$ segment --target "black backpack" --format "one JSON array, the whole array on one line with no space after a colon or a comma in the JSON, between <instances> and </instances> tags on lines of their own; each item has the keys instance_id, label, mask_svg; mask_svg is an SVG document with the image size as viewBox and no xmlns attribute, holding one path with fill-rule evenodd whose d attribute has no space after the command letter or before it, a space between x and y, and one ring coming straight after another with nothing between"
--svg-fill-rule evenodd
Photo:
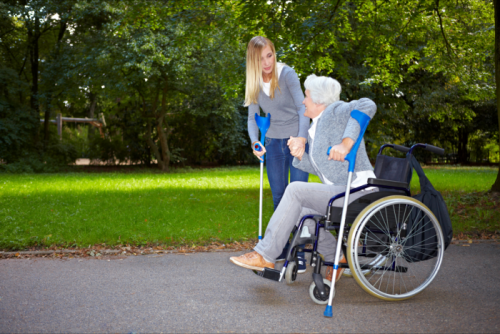
<instances>
[{"instance_id":1,"label":"black backpack","mask_svg":"<svg viewBox=\"0 0 500 334\"><path fill-rule=\"evenodd\" d=\"M442 196L432 185L417 160L412 155L411 160L411 166L416 172L419 177L421 193L412 197L421 202L429 208L438 220L442 230L445 244L445 250L449 245L453 236L452 226L451 221L446 204ZM417 262L431 259L437 255L436 250L432 245L437 243L436 233L431 224L427 224L417 215L421 214L414 214L410 221L414 223L419 223L420 226L410 226L409 229L419 231L406 240L405 247L407 247L406 255L408 262ZM413 245L420 245L416 247Z\"/></svg>"}]
</instances>

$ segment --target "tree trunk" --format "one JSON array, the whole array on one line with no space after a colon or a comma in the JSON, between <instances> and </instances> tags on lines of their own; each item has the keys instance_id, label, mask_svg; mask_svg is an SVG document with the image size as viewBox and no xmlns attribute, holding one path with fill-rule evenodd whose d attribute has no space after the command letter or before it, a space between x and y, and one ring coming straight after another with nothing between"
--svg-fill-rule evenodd
<instances>
[{"instance_id":1,"label":"tree trunk","mask_svg":"<svg viewBox=\"0 0 500 334\"><path fill-rule=\"evenodd\" d=\"M148 145L153 152L154 157L156 158L158 162L158 166L162 166L163 164L162 157L158 149L158 147L154 142L152 138L151 124L149 120L147 123L146 137L146 141Z\"/></svg>"},{"instance_id":2,"label":"tree trunk","mask_svg":"<svg viewBox=\"0 0 500 334\"><path fill-rule=\"evenodd\" d=\"M30 105L31 109L33 113L33 117L36 118L37 123L39 123L40 112L38 98L38 88L39 56L39 45L38 45L40 33L39 28L39 18L35 16L33 32L29 27L28 32L29 49L32 80L31 90ZM39 140L39 129L38 125L35 129L34 138L36 144Z\"/></svg>"},{"instance_id":3,"label":"tree trunk","mask_svg":"<svg viewBox=\"0 0 500 334\"><path fill-rule=\"evenodd\" d=\"M97 95L91 92L89 94L90 101L89 118L93 119L95 114L95 110L97 99ZM93 125L91 125L89 126L88 135L88 139L91 140L93 139L95 132L95 130Z\"/></svg>"},{"instance_id":4,"label":"tree trunk","mask_svg":"<svg viewBox=\"0 0 500 334\"><path fill-rule=\"evenodd\" d=\"M147 125L146 141L151 149L158 162L158 167L160 170L169 172L170 153L168 145L168 134L164 129L166 110L166 100L168 88L167 80L165 80L161 89L159 87L154 98L152 106L152 113L155 117L156 127L158 138L158 145L153 141L151 128L151 124L148 120ZM139 93L143 101L143 115L147 116L145 98L139 91ZM161 91L162 97L160 109L158 112L158 100Z\"/></svg>"},{"instance_id":5,"label":"tree trunk","mask_svg":"<svg viewBox=\"0 0 500 334\"><path fill-rule=\"evenodd\" d=\"M458 133L459 138L458 147L457 162L461 164L466 164L468 161L467 156L467 152L468 136L469 134L467 130L463 128L459 128Z\"/></svg>"},{"instance_id":6,"label":"tree trunk","mask_svg":"<svg viewBox=\"0 0 500 334\"><path fill-rule=\"evenodd\" d=\"M48 94L47 103L45 107L44 118L44 149L46 149L50 139L49 125L49 121L51 113L51 106L53 98L53 83L52 88L46 93ZM66 30L67 26L65 21L61 21L60 26L58 37L56 44L56 51L53 59L52 60L53 62L57 62L59 58L61 42L62 39ZM38 46L38 41L37 44Z\"/></svg>"},{"instance_id":7,"label":"tree trunk","mask_svg":"<svg viewBox=\"0 0 500 334\"><path fill-rule=\"evenodd\" d=\"M496 93L497 108L499 127L499 147L500 145L500 5L499 0L493 0L494 9L495 29L495 51L494 55L495 69ZM500 192L500 161L496 180L491 189L492 192Z\"/></svg>"},{"instance_id":8,"label":"tree trunk","mask_svg":"<svg viewBox=\"0 0 500 334\"><path fill-rule=\"evenodd\" d=\"M165 117L166 113L166 99L167 91L168 87L166 81L165 83L162 92L161 112L160 117L157 118L157 131L159 139L160 144L163 163L160 169L169 172L170 153L168 145L168 140L167 138L168 134L163 130L164 121L166 125Z\"/></svg>"},{"instance_id":9,"label":"tree trunk","mask_svg":"<svg viewBox=\"0 0 500 334\"><path fill-rule=\"evenodd\" d=\"M147 142L144 146L144 148L146 152L146 157L144 161L145 164L148 168L151 167L151 149ZM148 119L147 124L147 126L150 127L150 124Z\"/></svg>"},{"instance_id":10,"label":"tree trunk","mask_svg":"<svg viewBox=\"0 0 500 334\"><path fill-rule=\"evenodd\" d=\"M45 107L44 118L44 142L43 140L44 146L44 150L46 150L48 146L49 140L49 123L51 111L50 104L51 106L52 99L50 96Z\"/></svg>"},{"instance_id":11,"label":"tree trunk","mask_svg":"<svg viewBox=\"0 0 500 334\"><path fill-rule=\"evenodd\" d=\"M145 97L138 91L140 97L141 97L143 105L142 110L143 117L145 117L147 122L146 135L145 140L152 152L154 157L157 159L158 167L163 170L163 157L158 148L157 144L153 141L152 132L152 126L150 121L151 115L147 111L147 106ZM159 92L159 89L153 101L152 110L152 115L156 115L157 104ZM157 117L155 117L155 118L157 122Z\"/></svg>"},{"instance_id":12,"label":"tree trunk","mask_svg":"<svg viewBox=\"0 0 500 334\"><path fill-rule=\"evenodd\" d=\"M47 103L45 107L44 117L43 132L43 141L44 149L46 149L50 139L49 124L50 116L52 108L52 102L54 94L53 87L54 82L51 83L52 89L49 89L47 93ZM61 42L65 32L66 32L67 25L65 21L61 21L59 31L57 38L56 47L56 51L52 60L52 62L58 62L61 49ZM38 76L38 40L40 36L38 25L39 22L36 19L35 23L36 23L35 27L38 31L36 38L36 50L37 68L36 72ZM38 77L37 78L37 95L38 93Z\"/></svg>"},{"instance_id":13,"label":"tree trunk","mask_svg":"<svg viewBox=\"0 0 500 334\"><path fill-rule=\"evenodd\" d=\"M167 136L163 128L164 118L164 114L157 119L157 129L159 145L161 150L162 162L161 167L159 163L159 168L163 171L169 171L170 154L167 140Z\"/></svg>"}]
</instances>

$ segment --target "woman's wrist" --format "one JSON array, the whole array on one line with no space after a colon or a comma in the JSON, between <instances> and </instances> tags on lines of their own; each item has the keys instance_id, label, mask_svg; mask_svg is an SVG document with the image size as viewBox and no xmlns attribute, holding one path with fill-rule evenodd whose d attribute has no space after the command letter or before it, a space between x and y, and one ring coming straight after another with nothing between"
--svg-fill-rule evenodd
<instances>
[{"instance_id":1,"label":"woman's wrist","mask_svg":"<svg viewBox=\"0 0 500 334\"><path fill-rule=\"evenodd\" d=\"M307 139L303 137L295 137L300 140L301 140L301 142L305 145L307 143Z\"/></svg>"}]
</instances>

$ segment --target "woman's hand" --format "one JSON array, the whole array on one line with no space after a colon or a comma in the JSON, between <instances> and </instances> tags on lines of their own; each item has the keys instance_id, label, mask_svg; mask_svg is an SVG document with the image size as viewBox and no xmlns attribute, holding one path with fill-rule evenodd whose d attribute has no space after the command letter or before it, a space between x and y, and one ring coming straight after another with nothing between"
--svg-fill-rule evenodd
<instances>
[{"instance_id":1,"label":"woman's hand","mask_svg":"<svg viewBox=\"0 0 500 334\"><path fill-rule=\"evenodd\" d=\"M264 160L261 157L266 153L266 149L265 149L264 145L261 144L260 141L255 141L257 142L252 143L253 154L257 157L258 157L261 162ZM255 150L256 146L257 143L260 146L261 150L262 151L257 151Z\"/></svg>"},{"instance_id":2,"label":"woman's hand","mask_svg":"<svg viewBox=\"0 0 500 334\"><path fill-rule=\"evenodd\" d=\"M342 142L342 143L339 144L332 147L329 155L328 160L345 161L345 156L349 153L351 149L354 144L354 141L350 138L344 138Z\"/></svg>"},{"instance_id":3,"label":"woman's hand","mask_svg":"<svg viewBox=\"0 0 500 334\"><path fill-rule=\"evenodd\" d=\"M287 142L287 144L290 150L291 155L301 160L302 157L305 151L306 138L300 137L296 137L290 136L290 138Z\"/></svg>"}]
</instances>

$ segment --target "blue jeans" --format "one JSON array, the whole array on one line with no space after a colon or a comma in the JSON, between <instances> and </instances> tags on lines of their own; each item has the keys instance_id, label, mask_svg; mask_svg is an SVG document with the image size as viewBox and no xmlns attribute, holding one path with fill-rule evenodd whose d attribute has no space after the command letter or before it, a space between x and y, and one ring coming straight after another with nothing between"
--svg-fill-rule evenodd
<instances>
[{"instance_id":1,"label":"blue jeans","mask_svg":"<svg viewBox=\"0 0 500 334\"><path fill-rule=\"evenodd\" d=\"M307 182L309 174L292 166L293 157L287 145L288 138L280 139L269 138L265 137L266 159L266 167L268 178L272 193L274 206L274 211L277 208L288 184L289 175L290 173L290 182L298 181ZM306 143L306 152L308 152L308 146Z\"/></svg>"}]
</instances>

